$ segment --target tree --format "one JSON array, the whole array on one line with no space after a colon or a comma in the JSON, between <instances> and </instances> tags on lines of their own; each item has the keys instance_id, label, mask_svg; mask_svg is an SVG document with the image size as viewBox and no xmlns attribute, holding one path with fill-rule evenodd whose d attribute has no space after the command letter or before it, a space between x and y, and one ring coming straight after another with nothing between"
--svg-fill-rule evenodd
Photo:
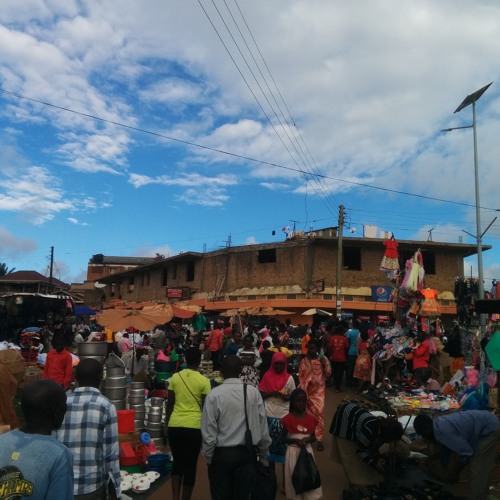
<instances>
[{"instance_id":1,"label":"tree","mask_svg":"<svg viewBox=\"0 0 500 500\"><path fill-rule=\"evenodd\" d=\"M0 263L0 276L4 276L13 272L14 270L15 272L15 268L8 269L8 268L7 264L3 263Z\"/></svg>"}]
</instances>

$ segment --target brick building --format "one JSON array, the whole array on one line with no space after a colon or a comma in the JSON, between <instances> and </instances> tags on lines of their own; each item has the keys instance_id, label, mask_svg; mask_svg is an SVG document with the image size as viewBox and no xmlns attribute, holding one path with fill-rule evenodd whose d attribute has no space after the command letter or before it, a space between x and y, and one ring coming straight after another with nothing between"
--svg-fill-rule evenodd
<instances>
[{"instance_id":1,"label":"brick building","mask_svg":"<svg viewBox=\"0 0 500 500\"><path fill-rule=\"evenodd\" d=\"M267 305L300 313L309 307L318 307L334 312L336 304L338 238L334 229L299 234L285 242L229 247L206 253L188 252L98 279L108 286L103 290L107 300L118 299L137 302L144 301L190 300L203 305L206 310L221 310L254 305ZM372 299L374 287L387 287L391 285L384 272L379 270L385 247L381 238L349 237L343 240L343 264L341 272L342 310L360 314L386 313L392 310L392 304ZM420 248L426 272L425 285L439 291L443 314L456 314L453 295L455 276L463 276L464 258L476 254L476 245L417 241L399 241L400 266Z\"/></svg>"}]
</instances>

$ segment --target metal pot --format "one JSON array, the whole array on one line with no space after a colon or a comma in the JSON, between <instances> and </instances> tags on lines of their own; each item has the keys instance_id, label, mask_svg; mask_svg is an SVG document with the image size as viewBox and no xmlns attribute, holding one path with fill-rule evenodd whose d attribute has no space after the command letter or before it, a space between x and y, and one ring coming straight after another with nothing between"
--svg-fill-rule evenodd
<instances>
[{"instance_id":1,"label":"metal pot","mask_svg":"<svg viewBox=\"0 0 500 500\"><path fill-rule=\"evenodd\" d=\"M134 429L136 430L143 429L144 427L144 420L134 420Z\"/></svg>"},{"instance_id":2,"label":"metal pot","mask_svg":"<svg viewBox=\"0 0 500 500\"><path fill-rule=\"evenodd\" d=\"M128 402L129 400L129 405L142 405L144 406L145 399L144 396L136 397L130 397L129 395Z\"/></svg>"},{"instance_id":3,"label":"metal pot","mask_svg":"<svg viewBox=\"0 0 500 500\"><path fill-rule=\"evenodd\" d=\"M87 359L94 359L99 362L100 365L103 365L105 361L106 357L107 356L103 356L85 355L79 355L80 360Z\"/></svg>"},{"instance_id":4,"label":"metal pot","mask_svg":"<svg viewBox=\"0 0 500 500\"><path fill-rule=\"evenodd\" d=\"M102 356L106 357L108 352L107 342L82 342L78 344L78 357L85 356Z\"/></svg>"},{"instance_id":5,"label":"metal pot","mask_svg":"<svg viewBox=\"0 0 500 500\"><path fill-rule=\"evenodd\" d=\"M148 420L146 427L149 430L161 430L163 426L162 422L161 421L157 422L152 422Z\"/></svg>"},{"instance_id":6,"label":"metal pot","mask_svg":"<svg viewBox=\"0 0 500 500\"><path fill-rule=\"evenodd\" d=\"M126 387L126 375L121 375L119 376L108 376L104 381L104 386L105 388Z\"/></svg>"},{"instance_id":7,"label":"metal pot","mask_svg":"<svg viewBox=\"0 0 500 500\"><path fill-rule=\"evenodd\" d=\"M125 406L126 400L126 387L113 387L111 388L104 388L103 393L108 399L113 400L123 400ZM126 408L121 408L124 409Z\"/></svg>"},{"instance_id":8,"label":"metal pot","mask_svg":"<svg viewBox=\"0 0 500 500\"><path fill-rule=\"evenodd\" d=\"M126 406L125 399L115 400L110 399L110 401L115 407L117 411L120 410L125 410L126 408Z\"/></svg>"},{"instance_id":9,"label":"metal pot","mask_svg":"<svg viewBox=\"0 0 500 500\"><path fill-rule=\"evenodd\" d=\"M134 410L135 412L135 414L141 413L145 413L145 408L144 404L129 404L129 409Z\"/></svg>"},{"instance_id":10,"label":"metal pot","mask_svg":"<svg viewBox=\"0 0 500 500\"><path fill-rule=\"evenodd\" d=\"M130 384L130 388L131 390L140 389L144 390L145 388L145 382L144 382L135 381Z\"/></svg>"},{"instance_id":11,"label":"metal pot","mask_svg":"<svg viewBox=\"0 0 500 500\"><path fill-rule=\"evenodd\" d=\"M129 392L129 396L132 397L141 397L145 398L145 392L144 388L141 389L131 388Z\"/></svg>"},{"instance_id":12,"label":"metal pot","mask_svg":"<svg viewBox=\"0 0 500 500\"><path fill-rule=\"evenodd\" d=\"M149 413L147 418L148 422L148 426L151 423L161 423L162 417L162 415L156 415Z\"/></svg>"},{"instance_id":13,"label":"metal pot","mask_svg":"<svg viewBox=\"0 0 500 500\"><path fill-rule=\"evenodd\" d=\"M106 371L107 377L125 376L125 367L122 367L112 366L110 367L106 367Z\"/></svg>"},{"instance_id":14,"label":"metal pot","mask_svg":"<svg viewBox=\"0 0 500 500\"><path fill-rule=\"evenodd\" d=\"M136 420L140 420L144 421L145 419L145 415L146 415L145 411L135 411L134 414L134 416Z\"/></svg>"},{"instance_id":15,"label":"metal pot","mask_svg":"<svg viewBox=\"0 0 500 500\"><path fill-rule=\"evenodd\" d=\"M150 400L151 407L162 407L164 402L164 400L163 398L155 397L151 397Z\"/></svg>"},{"instance_id":16,"label":"metal pot","mask_svg":"<svg viewBox=\"0 0 500 500\"><path fill-rule=\"evenodd\" d=\"M150 430L148 429L147 431L151 438L162 438L163 436L163 430Z\"/></svg>"}]
</instances>

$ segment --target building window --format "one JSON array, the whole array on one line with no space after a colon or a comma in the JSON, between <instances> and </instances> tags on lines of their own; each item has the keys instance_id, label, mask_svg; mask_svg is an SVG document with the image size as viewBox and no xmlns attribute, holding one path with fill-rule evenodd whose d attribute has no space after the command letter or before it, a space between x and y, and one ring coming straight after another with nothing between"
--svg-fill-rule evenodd
<instances>
[{"instance_id":1,"label":"building window","mask_svg":"<svg viewBox=\"0 0 500 500\"><path fill-rule=\"evenodd\" d=\"M361 249L356 247L343 247L343 268L349 270L354 270L361 271Z\"/></svg>"},{"instance_id":2,"label":"building window","mask_svg":"<svg viewBox=\"0 0 500 500\"><path fill-rule=\"evenodd\" d=\"M268 296L267 294L267 299L276 299L276 294L269 294Z\"/></svg>"},{"instance_id":3,"label":"building window","mask_svg":"<svg viewBox=\"0 0 500 500\"><path fill-rule=\"evenodd\" d=\"M150 271L146 272L145 282L146 286L150 286L150 272L148 272Z\"/></svg>"},{"instance_id":4,"label":"building window","mask_svg":"<svg viewBox=\"0 0 500 500\"><path fill-rule=\"evenodd\" d=\"M286 299L295 299L297 298L296 294L287 294L286 297Z\"/></svg>"},{"instance_id":5,"label":"building window","mask_svg":"<svg viewBox=\"0 0 500 500\"><path fill-rule=\"evenodd\" d=\"M257 298L257 296L255 295L248 295L247 298L249 300L256 300Z\"/></svg>"},{"instance_id":6,"label":"building window","mask_svg":"<svg viewBox=\"0 0 500 500\"><path fill-rule=\"evenodd\" d=\"M229 299L230 301L234 301L238 300L238 297L236 296L231 296L230 294Z\"/></svg>"},{"instance_id":7,"label":"building window","mask_svg":"<svg viewBox=\"0 0 500 500\"><path fill-rule=\"evenodd\" d=\"M128 280L128 291L129 293L134 291L134 277L130 277Z\"/></svg>"},{"instance_id":8,"label":"building window","mask_svg":"<svg viewBox=\"0 0 500 500\"><path fill-rule=\"evenodd\" d=\"M186 281L193 281L195 276L195 262L193 261L191 261L187 263Z\"/></svg>"},{"instance_id":9,"label":"building window","mask_svg":"<svg viewBox=\"0 0 500 500\"><path fill-rule=\"evenodd\" d=\"M173 266L172 275L172 279L175 280L177 279L177 264L174 264Z\"/></svg>"},{"instance_id":10,"label":"building window","mask_svg":"<svg viewBox=\"0 0 500 500\"><path fill-rule=\"evenodd\" d=\"M275 263L276 261L276 249L266 249L264 250L259 250L258 255L258 263Z\"/></svg>"},{"instance_id":11,"label":"building window","mask_svg":"<svg viewBox=\"0 0 500 500\"><path fill-rule=\"evenodd\" d=\"M166 287L168 282L168 269L166 268L165 267L162 271L162 280L161 282L163 287Z\"/></svg>"},{"instance_id":12,"label":"building window","mask_svg":"<svg viewBox=\"0 0 500 500\"><path fill-rule=\"evenodd\" d=\"M325 300L333 300L333 294L323 294L322 298Z\"/></svg>"},{"instance_id":13,"label":"building window","mask_svg":"<svg viewBox=\"0 0 500 500\"><path fill-rule=\"evenodd\" d=\"M143 287L144 287L145 279L145 273L141 273L141 279L140 286Z\"/></svg>"}]
</instances>

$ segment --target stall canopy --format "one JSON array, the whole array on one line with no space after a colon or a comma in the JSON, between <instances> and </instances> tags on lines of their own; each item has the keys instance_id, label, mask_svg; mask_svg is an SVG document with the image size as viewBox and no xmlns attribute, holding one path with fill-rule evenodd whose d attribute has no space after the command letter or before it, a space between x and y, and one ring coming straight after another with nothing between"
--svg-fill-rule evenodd
<instances>
[{"instance_id":1,"label":"stall canopy","mask_svg":"<svg viewBox=\"0 0 500 500\"><path fill-rule=\"evenodd\" d=\"M95 315L96 311L93 309L85 305L79 305L75 306L74 311L76 316L80 316Z\"/></svg>"},{"instance_id":2,"label":"stall canopy","mask_svg":"<svg viewBox=\"0 0 500 500\"><path fill-rule=\"evenodd\" d=\"M332 316L332 313L329 312L321 309L316 308L312 308L303 312L302 315L311 316L316 314L326 316Z\"/></svg>"}]
</instances>

